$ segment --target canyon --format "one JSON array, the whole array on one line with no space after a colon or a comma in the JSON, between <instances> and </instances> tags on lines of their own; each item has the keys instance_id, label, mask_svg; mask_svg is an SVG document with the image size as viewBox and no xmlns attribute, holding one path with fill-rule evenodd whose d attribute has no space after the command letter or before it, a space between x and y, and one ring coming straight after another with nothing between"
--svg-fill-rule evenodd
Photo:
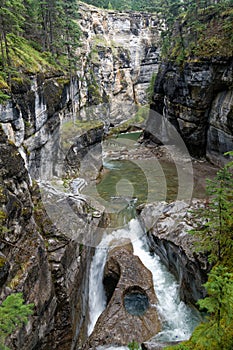
<instances>
[{"instance_id":1,"label":"canyon","mask_svg":"<svg viewBox=\"0 0 233 350\"><path fill-rule=\"evenodd\" d=\"M183 68L173 62L161 62L160 34L165 24L155 16L145 13L107 11L81 3L79 24L83 34L82 43L77 52L78 70L76 76L66 78L60 71L56 75L49 72L14 80L12 86L12 99L5 104L0 105L0 216L1 232L0 295L1 301L13 291L22 292L26 300L35 304L34 314L29 318L28 324L10 337L6 344L12 349L30 350L37 349L75 350L87 346L89 275L91 261L99 241L98 229L107 226L108 218L103 207L91 198L67 189L66 182L69 178L82 180L88 183L95 182L103 166L102 143L109 130L128 121L127 128L136 126L144 131L143 142L153 148L160 143L157 136L157 112L176 128L182 137L192 157L205 157L219 165L225 162L223 153L233 149L233 100L232 95L233 59L211 59L205 61L187 63ZM172 205L165 203L147 204L137 212L148 231L151 250L159 255L164 264L173 272L179 281L181 299L192 304L205 295L202 285L205 280L209 267L204 258L199 256L191 249L192 243L185 232L191 227L190 218L185 214L190 207L185 202L176 202ZM142 105L147 104L147 92L153 73L156 77L150 113L145 125L133 119ZM98 344L100 331L89 339L91 345ZM132 259L132 249L121 254L126 259ZM147 224L147 219L156 216L156 225ZM109 309L101 316L103 324L108 316ZM48 187L48 183L52 178L55 183L54 188ZM115 259L114 252L109 255L110 261ZM181 223L174 228L178 216ZM87 163L92 165L92 169L84 167ZM106 276L113 273L106 268ZM153 304L157 300L152 292ZM153 335L148 330L147 339ZM66 205L68 209L60 216ZM194 207L198 202L191 202ZM136 267L138 262L134 255ZM115 298L119 297L116 290Z\"/></svg>"}]
</instances>

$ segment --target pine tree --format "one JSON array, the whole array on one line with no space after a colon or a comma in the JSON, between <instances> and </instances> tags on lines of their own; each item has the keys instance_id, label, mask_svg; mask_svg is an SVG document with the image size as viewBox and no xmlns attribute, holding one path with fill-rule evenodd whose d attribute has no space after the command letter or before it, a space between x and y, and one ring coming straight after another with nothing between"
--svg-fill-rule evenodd
<instances>
[{"instance_id":1,"label":"pine tree","mask_svg":"<svg viewBox=\"0 0 233 350\"><path fill-rule=\"evenodd\" d=\"M13 293L4 300L0 306L0 349L8 349L4 345L5 340L7 336L14 332L16 328L20 327L28 322L28 316L32 314L34 305L32 304L24 304L22 293Z\"/></svg>"},{"instance_id":2,"label":"pine tree","mask_svg":"<svg viewBox=\"0 0 233 350\"><path fill-rule=\"evenodd\" d=\"M228 272L227 268L221 265L218 265L213 268L209 274L208 282L204 285L209 296L198 302L200 308L205 310L208 314L206 321L199 325L194 332L190 342L196 345L192 349L202 349L221 350L219 349L230 350L233 348L233 280L233 274Z\"/></svg>"},{"instance_id":3,"label":"pine tree","mask_svg":"<svg viewBox=\"0 0 233 350\"><path fill-rule=\"evenodd\" d=\"M197 251L207 252L209 256L209 261L212 263L223 261L225 257L229 255L233 245L232 237L233 227L233 221L232 217L233 211L233 204L232 200L233 196L233 176L228 166L225 166L223 169L219 170L214 180L207 180L207 193L210 197L209 201L204 208L195 211L195 216L201 218L198 223L195 229L190 232L198 238L197 247Z\"/></svg>"},{"instance_id":4,"label":"pine tree","mask_svg":"<svg viewBox=\"0 0 233 350\"><path fill-rule=\"evenodd\" d=\"M24 13L24 8L22 0L1 0L0 9L0 40L2 59L2 64L3 68L10 67L11 63L9 43L8 36L9 34L13 34L18 35L22 30L24 19L23 15Z\"/></svg>"}]
</instances>

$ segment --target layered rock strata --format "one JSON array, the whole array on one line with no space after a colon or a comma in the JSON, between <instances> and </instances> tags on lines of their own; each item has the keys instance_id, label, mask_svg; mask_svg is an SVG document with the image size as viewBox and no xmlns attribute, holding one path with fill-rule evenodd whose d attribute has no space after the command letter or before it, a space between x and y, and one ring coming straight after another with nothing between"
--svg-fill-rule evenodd
<instances>
[{"instance_id":1,"label":"layered rock strata","mask_svg":"<svg viewBox=\"0 0 233 350\"><path fill-rule=\"evenodd\" d=\"M83 33L83 44L80 50L81 61L79 74L82 79L80 81L80 86L82 106L88 106L103 103L110 103L110 116L112 115L114 124L123 117L127 119L131 117L130 112L130 105L135 104L143 104L147 102L146 91L153 73L158 71L160 47L159 41L162 24L158 19L156 15L152 15L147 13L131 12L118 12L109 10L97 9L94 7L80 2L80 18L79 23ZM125 113L122 117L122 108ZM85 119L85 113L81 114Z\"/></svg>"},{"instance_id":2,"label":"layered rock strata","mask_svg":"<svg viewBox=\"0 0 233 350\"><path fill-rule=\"evenodd\" d=\"M232 58L218 58L212 60L189 62L182 67L173 62L168 62L161 64L155 84L152 108L159 113L178 130L185 142L191 155L198 157L206 156L212 161L216 163L222 163L224 160L223 153L233 149L233 131L232 127L233 113L233 93L232 89L233 75L233 63ZM148 129L156 126L156 114L152 113L148 123Z\"/></svg>"}]
</instances>

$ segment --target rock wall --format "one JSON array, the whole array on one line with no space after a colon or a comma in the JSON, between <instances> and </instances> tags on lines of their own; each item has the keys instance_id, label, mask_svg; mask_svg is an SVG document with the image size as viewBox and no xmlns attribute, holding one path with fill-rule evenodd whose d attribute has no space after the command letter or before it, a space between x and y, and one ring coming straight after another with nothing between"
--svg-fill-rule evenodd
<instances>
[{"instance_id":1,"label":"rock wall","mask_svg":"<svg viewBox=\"0 0 233 350\"><path fill-rule=\"evenodd\" d=\"M145 13L121 12L102 10L80 2L80 17L79 22L82 32L82 44L77 53L77 74L71 79L59 71L53 72L41 73L35 76L26 75L19 78L12 78L12 99L5 105L0 105L0 123L10 140L14 142L19 149L24 159L28 161L28 165L31 176L36 178L40 176L38 169L42 168L43 172L54 173L58 170L55 165L62 154L58 154L60 131L60 126L65 118L71 118L74 114L78 120L102 120L104 125L117 124L132 117L132 105L146 103L146 90L148 86L153 72L157 72L159 63L159 38L162 24L155 16Z\"/></svg>"},{"instance_id":2,"label":"rock wall","mask_svg":"<svg viewBox=\"0 0 233 350\"><path fill-rule=\"evenodd\" d=\"M11 336L8 340L8 346L12 349L30 350L35 349L57 349L70 350L72 341L75 345L78 337L83 340L86 336L86 319L88 295L88 280L87 276L91 259L91 249L82 244L79 233L85 231L87 214L90 210L90 206L84 199L80 199L74 196L73 200L79 210L79 231L73 236L59 230L46 212L44 204L41 199L41 193L36 185L32 191L29 175L22 158L17 148L13 143L8 141L4 133L0 128L0 244L1 254L0 277L0 299L4 300L6 296L13 292L22 292L26 302L35 303L34 311L27 325ZM89 222L90 231L94 232L99 219L96 218L94 226Z\"/></svg>"},{"instance_id":3,"label":"rock wall","mask_svg":"<svg viewBox=\"0 0 233 350\"><path fill-rule=\"evenodd\" d=\"M79 52L81 59L79 70L82 107L100 103L110 103L110 116L113 116L114 123L122 120L122 111L123 105L132 104L146 104L146 90L152 77L152 73L158 71L160 47L159 46L159 40L162 24L155 15L145 13L131 12L119 12L108 10L97 9L90 5L80 3L79 7L80 15L79 23L83 33L83 43ZM85 118L84 111L81 115Z\"/></svg>"},{"instance_id":4,"label":"rock wall","mask_svg":"<svg viewBox=\"0 0 233 350\"><path fill-rule=\"evenodd\" d=\"M105 122L111 110L102 108L101 104L110 102L114 115L119 117L117 123L132 116L119 113L118 104L145 103L145 90L150 80L152 70L157 70L159 55L158 41L159 33L159 23L155 17L145 14L117 13L87 8L81 4L81 13L80 24L84 32L84 44L77 55L78 73L70 80L60 72L49 72L32 76L28 75L12 79L12 99L4 105L0 105L1 149L0 155L1 175L1 227L5 228L1 234L1 250L0 287L2 300L13 291L23 291L25 301L35 303L35 311L27 326L12 336L8 342L11 349L69 349L81 345L86 336L86 322L88 286L87 281L87 272L91 257L90 248L83 247L80 235L86 233L86 224L88 220L89 233L93 236L102 211L98 207L98 217L92 218L93 205L75 197L71 199L73 208L80 218L77 239L74 235L57 229L46 212L39 192L31 194L31 179L48 178L55 175L59 177L64 169L69 175L77 176L76 170L82 160L89 156L89 162L95 166L91 173L81 169L86 178L94 179L102 165L99 156L101 152L100 143L104 131L103 127L92 122L90 130L86 133L73 127L72 113L77 113L77 119L101 119ZM62 138L67 142L68 146L60 147ZM60 197L57 202L61 200L68 200Z\"/></svg>"},{"instance_id":5,"label":"rock wall","mask_svg":"<svg viewBox=\"0 0 233 350\"><path fill-rule=\"evenodd\" d=\"M72 84L63 77L65 76L52 77L40 74L36 76L25 76L17 80L13 79L12 86L12 99L5 105L0 105L0 123L4 131L8 137L19 149L28 167L31 177L39 178L39 170L44 164L44 168L49 168L54 161L58 147L59 128L63 117L71 112L69 106L71 103L71 85L75 87L75 80Z\"/></svg>"},{"instance_id":6,"label":"rock wall","mask_svg":"<svg viewBox=\"0 0 233 350\"><path fill-rule=\"evenodd\" d=\"M175 126L183 138L192 156L201 157L206 156L212 161L216 163L223 163L223 153L233 149L233 131L232 127L233 113L233 92L232 88L233 76L233 62L232 58L227 59L221 58L217 58L212 60L188 62L181 66L173 62L166 62L161 65L155 84L152 109L164 115L165 118ZM156 117L152 114L148 122L148 126L156 125Z\"/></svg>"}]
</instances>

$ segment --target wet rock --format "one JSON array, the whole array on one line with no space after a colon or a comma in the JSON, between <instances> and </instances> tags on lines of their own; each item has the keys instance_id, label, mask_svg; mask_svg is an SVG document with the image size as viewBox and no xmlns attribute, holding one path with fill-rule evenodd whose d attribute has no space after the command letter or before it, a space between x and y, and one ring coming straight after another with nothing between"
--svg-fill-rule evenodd
<instances>
[{"instance_id":1,"label":"wet rock","mask_svg":"<svg viewBox=\"0 0 233 350\"><path fill-rule=\"evenodd\" d=\"M159 202L145 205L140 214L147 228L151 251L155 252L161 259L161 260L176 277L179 283L179 291L181 299L187 303L196 304L197 300L204 297L206 293L203 286L207 279L207 273L211 270L205 255L196 253L194 245L195 238L187 232L193 228L193 217L190 211L196 207L200 207L204 205L203 201L194 200L191 205L181 201L171 202L173 203Z\"/></svg>"},{"instance_id":2,"label":"wet rock","mask_svg":"<svg viewBox=\"0 0 233 350\"><path fill-rule=\"evenodd\" d=\"M83 177L87 180L95 180L98 176L102 167L102 147L101 142L103 138L104 132L103 126L93 128L84 133L75 139L74 143L67 153L64 163L65 167L65 171L68 176L75 176L76 173L79 177Z\"/></svg>"},{"instance_id":3,"label":"wet rock","mask_svg":"<svg viewBox=\"0 0 233 350\"><path fill-rule=\"evenodd\" d=\"M126 345L134 340L140 343L148 339L160 331L161 326L156 308L157 300L154 290L151 271L145 268L139 258L133 255L131 245L113 248L109 253L107 259L104 272L104 283L108 300L108 305L99 318L93 331L83 349L95 348L99 345L113 344L120 345Z\"/></svg>"}]
</instances>

